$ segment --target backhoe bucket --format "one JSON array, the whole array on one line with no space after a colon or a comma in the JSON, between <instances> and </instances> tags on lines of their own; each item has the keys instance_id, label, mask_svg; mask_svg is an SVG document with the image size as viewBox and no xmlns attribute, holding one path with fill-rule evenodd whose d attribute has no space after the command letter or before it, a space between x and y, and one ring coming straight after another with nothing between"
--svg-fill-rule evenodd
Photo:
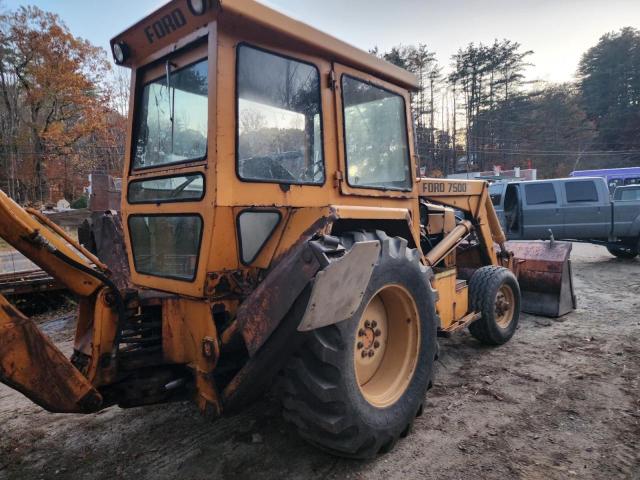
<instances>
[{"instance_id":1,"label":"backhoe bucket","mask_svg":"<svg viewBox=\"0 0 640 480\"><path fill-rule=\"evenodd\" d=\"M0 295L0 381L23 394L35 403L47 410L56 413L88 413L99 410L102 404L102 397L90 383L37 327L33 321L25 316Z\"/></svg>"},{"instance_id":2,"label":"backhoe bucket","mask_svg":"<svg viewBox=\"0 0 640 480\"><path fill-rule=\"evenodd\" d=\"M551 317L560 317L570 312L576 308L576 298L574 294L570 255L573 246L570 242L550 241L511 241L506 243L507 250L514 253L517 273L522 295L522 301L521 310L529 314Z\"/></svg>"}]
</instances>

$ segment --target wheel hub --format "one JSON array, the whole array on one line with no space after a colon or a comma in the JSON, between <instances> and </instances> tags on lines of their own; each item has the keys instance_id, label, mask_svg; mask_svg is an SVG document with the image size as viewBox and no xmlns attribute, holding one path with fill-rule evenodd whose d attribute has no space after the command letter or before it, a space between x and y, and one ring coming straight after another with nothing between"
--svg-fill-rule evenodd
<instances>
[{"instance_id":1,"label":"wheel hub","mask_svg":"<svg viewBox=\"0 0 640 480\"><path fill-rule=\"evenodd\" d=\"M358 335L357 350L359 349L361 358L369 358L373 357L377 354L381 354L381 350L383 350L382 335L382 329L379 328L378 321L374 320L363 320L361 323L361 327L365 327L359 329Z\"/></svg>"},{"instance_id":2,"label":"wheel hub","mask_svg":"<svg viewBox=\"0 0 640 480\"><path fill-rule=\"evenodd\" d=\"M366 400L374 406L385 407L395 402L404 392L408 386L416 367L420 334L417 309L412 297L403 287L392 285L384 288L374 295L365 309L360 319L355 337L354 363L357 382Z\"/></svg>"},{"instance_id":3,"label":"wheel hub","mask_svg":"<svg viewBox=\"0 0 640 480\"><path fill-rule=\"evenodd\" d=\"M496 320L499 326L503 328L507 327L513 319L515 302L514 294L510 287L504 284L497 293L494 307Z\"/></svg>"}]
</instances>

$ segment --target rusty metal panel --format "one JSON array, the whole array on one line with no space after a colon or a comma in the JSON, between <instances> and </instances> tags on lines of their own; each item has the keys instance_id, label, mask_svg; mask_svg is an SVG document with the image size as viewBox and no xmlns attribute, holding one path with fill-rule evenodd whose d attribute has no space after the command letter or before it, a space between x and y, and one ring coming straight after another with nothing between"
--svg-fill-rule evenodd
<instances>
[{"instance_id":1,"label":"rusty metal panel","mask_svg":"<svg viewBox=\"0 0 640 480\"><path fill-rule=\"evenodd\" d=\"M91 219L92 230L95 240L96 250L96 254L101 261L108 267L110 274L110 278L120 290L130 288L132 284L122 222L121 214L101 213L93 213Z\"/></svg>"},{"instance_id":2,"label":"rusty metal panel","mask_svg":"<svg viewBox=\"0 0 640 480\"><path fill-rule=\"evenodd\" d=\"M102 397L86 378L80 373L51 341L41 333L33 321L23 315L4 298L0 295L0 381L12 388L19 391L35 403L51 412L58 413L87 413L99 410L102 406Z\"/></svg>"},{"instance_id":3,"label":"rusty metal panel","mask_svg":"<svg viewBox=\"0 0 640 480\"><path fill-rule=\"evenodd\" d=\"M533 314L554 317L558 317L566 314L576 308L576 298L574 293L570 257L572 246L571 242L547 241L513 241L505 243L507 250L512 251L517 265L517 274L522 294L522 311Z\"/></svg>"},{"instance_id":4,"label":"rusty metal panel","mask_svg":"<svg viewBox=\"0 0 640 480\"><path fill-rule=\"evenodd\" d=\"M303 290L320 269L320 264L307 242L293 248L270 272L265 279L244 302L239 309L236 318L250 355L254 356L259 349L276 328Z\"/></svg>"},{"instance_id":5,"label":"rusty metal panel","mask_svg":"<svg viewBox=\"0 0 640 480\"><path fill-rule=\"evenodd\" d=\"M288 361L291 355L300 348L307 336L296 329L308 303L310 289L306 289L298 298L282 320L275 331L260 349L245 365L225 388L222 394L225 413L234 413L258 398L271 385L274 375L278 373Z\"/></svg>"}]
</instances>

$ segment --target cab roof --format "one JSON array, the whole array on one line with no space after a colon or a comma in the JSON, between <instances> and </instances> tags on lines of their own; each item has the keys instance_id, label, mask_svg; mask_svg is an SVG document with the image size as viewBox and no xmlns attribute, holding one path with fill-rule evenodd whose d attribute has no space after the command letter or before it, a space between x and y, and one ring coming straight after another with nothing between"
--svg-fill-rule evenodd
<instances>
[{"instance_id":1,"label":"cab roof","mask_svg":"<svg viewBox=\"0 0 640 480\"><path fill-rule=\"evenodd\" d=\"M188 0L172 0L111 40L112 51L115 44L123 45L127 56L120 65L130 67L139 65L159 50L173 45L216 19L220 28L224 29L226 25L260 30L265 38L283 38L292 50L315 54L328 60L356 68L410 90L417 90L419 86L417 77L409 72L308 25L285 15L254 0L202 0L206 7L204 12L199 15L195 14Z\"/></svg>"}]
</instances>

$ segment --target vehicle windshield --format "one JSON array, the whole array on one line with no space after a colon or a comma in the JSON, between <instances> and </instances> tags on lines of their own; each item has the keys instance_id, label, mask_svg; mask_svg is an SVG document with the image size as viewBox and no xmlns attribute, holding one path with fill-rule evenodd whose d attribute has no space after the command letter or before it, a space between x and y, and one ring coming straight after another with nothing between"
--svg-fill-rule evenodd
<instances>
[{"instance_id":1,"label":"vehicle windshield","mask_svg":"<svg viewBox=\"0 0 640 480\"><path fill-rule=\"evenodd\" d=\"M133 166L134 169L147 168L202 159L206 156L207 148L208 106L207 98L208 90L208 63L206 59L173 72L171 62L166 64L167 74L145 85L141 92L136 119Z\"/></svg>"}]
</instances>

